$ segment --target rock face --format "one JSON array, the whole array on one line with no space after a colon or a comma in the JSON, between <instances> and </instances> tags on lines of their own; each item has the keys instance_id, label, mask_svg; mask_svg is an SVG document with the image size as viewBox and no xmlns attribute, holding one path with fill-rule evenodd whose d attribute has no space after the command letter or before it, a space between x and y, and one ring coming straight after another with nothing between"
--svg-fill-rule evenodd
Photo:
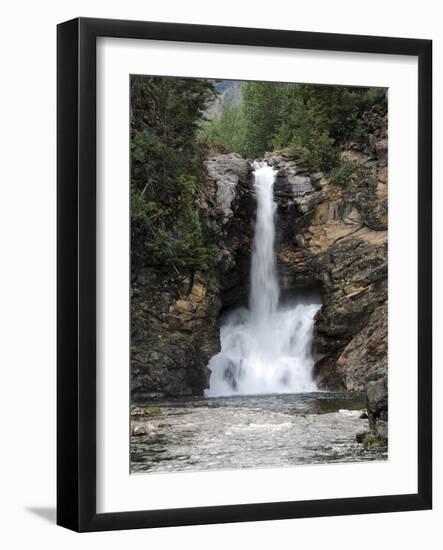
<instances>
[{"instance_id":1,"label":"rock face","mask_svg":"<svg viewBox=\"0 0 443 550\"><path fill-rule=\"evenodd\" d=\"M318 285L323 299L323 306L315 319L314 349L316 356L315 376L321 388L343 388L362 392L367 382L385 377L387 371L387 159L386 120L381 114L372 113L372 122L376 130L366 147L358 149L355 145L342 155L356 167L345 186L340 187L320 173L308 174L303 161L285 159L284 153L266 155L268 162L279 171L274 192L278 202L280 237L278 260L282 288ZM289 179L294 177L307 178L296 190L290 188Z\"/></svg>"},{"instance_id":2,"label":"rock face","mask_svg":"<svg viewBox=\"0 0 443 550\"><path fill-rule=\"evenodd\" d=\"M235 153L217 156L205 162L209 178L214 181L215 187L214 191L216 206L222 215L221 221L224 226L233 217L237 199L240 193L238 188L240 182L247 182L250 174L250 164Z\"/></svg>"},{"instance_id":3,"label":"rock face","mask_svg":"<svg viewBox=\"0 0 443 550\"><path fill-rule=\"evenodd\" d=\"M209 239L216 249L216 257L214 274L218 284L220 304L221 309L247 302L249 279L249 270L253 232L253 221L255 217L255 192L253 188L252 167L251 163L234 153L225 155L217 155L211 158L205 163L208 175L208 179L199 202L201 210L201 216L205 223Z\"/></svg>"},{"instance_id":4,"label":"rock face","mask_svg":"<svg viewBox=\"0 0 443 550\"><path fill-rule=\"evenodd\" d=\"M198 205L206 234L214 249L214 268L205 272L182 273L147 270L138 271L131 284L131 399L139 404L160 397L202 395L208 384L210 371L207 366L210 358L219 351L219 315L222 309L246 300L248 290L250 249L253 230L251 224L255 203L252 189L251 164L234 153L209 159L206 163L208 179L201 188Z\"/></svg>"},{"instance_id":5,"label":"rock face","mask_svg":"<svg viewBox=\"0 0 443 550\"><path fill-rule=\"evenodd\" d=\"M367 406L369 425L371 432L375 434L383 443L388 439L387 424L388 397L387 386L387 377L385 376L375 381L371 381L366 384L365 389L367 400Z\"/></svg>"},{"instance_id":6,"label":"rock face","mask_svg":"<svg viewBox=\"0 0 443 550\"><path fill-rule=\"evenodd\" d=\"M212 280L197 271L192 278L174 276L166 277L155 272L142 271L132 283L131 387L132 399L139 403L156 397L180 395L200 395L208 382L208 374L207 366L208 358L217 348L218 333L216 325L218 310L216 292L210 294Z\"/></svg>"},{"instance_id":7,"label":"rock face","mask_svg":"<svg viewBox=\"0 0 443 550\"><path fill-rule=\"evenodd\" d=\"M320 388L367 391L369 425L374 434L386 432L387 404L380 387L387 393L387 124L385 114L374 111L367 115L371 133L366 146L351 144L342 157L356 168L343 187L321 173L310 173L303 159L291 157L286 151L267 153L264 159L278 171L275 187L275 198L278 207L277 242L278 273L282 289L315 288L322 295L323 305L316 317L314 330L315 376ZM201 188L197 203L207 240L213 245L215 257L213 267L207 273L169 274L142 271L132 283L132 396L136 402L162 396L203 394L209 378L208 361L219 349L218 319L224 309L245 304L248 296L250 262L255 216L255 198L251 163L235 154L213 156L206 161L207 180Z\"/></svg>"}]
</instances>

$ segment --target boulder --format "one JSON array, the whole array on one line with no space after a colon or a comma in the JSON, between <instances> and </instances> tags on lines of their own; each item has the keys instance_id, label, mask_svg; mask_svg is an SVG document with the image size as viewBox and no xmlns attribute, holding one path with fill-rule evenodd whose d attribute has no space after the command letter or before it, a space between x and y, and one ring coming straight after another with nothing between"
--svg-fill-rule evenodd
<instances>
[{"instance_id":1,"label":"boulder","mask_svg":"<svg viewBox=\"0 0 443 550\"><path fill-rule=\"evenodd\" d=\"M365 385L365 391L366 395L369 425L371 432L382 442L386 443L388 438L388 397L387 376L383 376L381 379L370 381Z\"/></svg>"},{"instance_id":2,"label":"boulder","mask_svg":"<svg viewBox=\"0 0 443 550\"><path fill-rule=\"evenodd\" d=\"M144 426L142 425L134 425L132 428L132 435L135 436L141 436L146 435L146 430Z\"/></svg>"},{"instance_id":3,"label":"boulder","mask_svg":"<svg viewBox=\"0 0 443 550\"><path fill-rule=\"evenodd\" d=\"M250 163L235 153L216 156L205 162L206 169L209 177L215 182L216 188L215 198L217 206L223 214L222 223L226 224L234 214L233 203L238 193L237 186L241 180L247 180L252 168Z\"/></svg>"},{"instance_id":4,"label":"boulder","mask_svg":"<svg viewBox=\"0 0 443 550\"><path fill-rule=\"evenodd\" d=\"M368 382L365 386L365 390L367 402L368 416L379 417L387 410L388 399L387 378L385 375L384 377L377 380Z\"/></svg>"}]
</instances>

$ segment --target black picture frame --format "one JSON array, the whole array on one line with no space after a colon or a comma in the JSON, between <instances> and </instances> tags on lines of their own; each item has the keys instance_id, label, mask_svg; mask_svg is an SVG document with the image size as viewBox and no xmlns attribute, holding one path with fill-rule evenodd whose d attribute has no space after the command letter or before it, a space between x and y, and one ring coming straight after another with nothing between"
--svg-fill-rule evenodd
<instances>
[{"instance_id":1,"label":"black picture frame","mask_svg":"<svg viewBox=\"0 0 443 550\"><path fill-rule=\"evenodd\" d=\"M78 532L295 518L431 509L432 505L432 220L432 42L428 40L229 27L82 18L58 24L57 35L58 59L57 139L58 222L57 363L57 524ZM416 494L267 503L110 513L96 513L96 208L96 41L98 37L126 38L335 51L416 56L418 60L418 355L418 489Z\"/></svg>"}]
</instances>

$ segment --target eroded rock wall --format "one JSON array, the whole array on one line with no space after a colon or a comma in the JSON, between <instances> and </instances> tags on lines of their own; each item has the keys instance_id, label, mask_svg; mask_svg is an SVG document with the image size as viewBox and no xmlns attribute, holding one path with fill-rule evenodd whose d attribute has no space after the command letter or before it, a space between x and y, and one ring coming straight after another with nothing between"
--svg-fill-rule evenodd
<instances>
[{"instance_id":1,"label":"eroded rock wall","mask_svg":"<svg viewBox=\"0 0 443 550\"><path fill-rule=\"evenodd\" d=\"M216 156L206 162L208 178L201 184L197 203L207 240L210 244L213 258L211 269L205 272L183 272L171 269L168 273L152 269L138 270L131 282L131 397L134 402L141 403L160 397L202 395L208 384L210 371L207 366L210 358L219 351L219 315L222 309L247 300L250 250L253 231L251 224L255 202L252 191L251 164L236 154Z\"/></svg>"}]
</instances>

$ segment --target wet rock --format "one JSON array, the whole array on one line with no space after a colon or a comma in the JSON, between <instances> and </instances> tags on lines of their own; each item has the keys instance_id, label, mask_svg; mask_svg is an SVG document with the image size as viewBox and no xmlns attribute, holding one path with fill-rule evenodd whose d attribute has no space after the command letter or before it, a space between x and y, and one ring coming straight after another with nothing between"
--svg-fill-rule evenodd
<instances>
[{"instance_id":1,"label":"wet rock","mask_svg":"<svg viewBox=\"0 0 443 550\"><path fill-rule=\"evenodd\" d=\"M146 435L146 428L142 425L134 425L132 429L132 435L135 436L141 436Z\"/></svg>"},{"instance_id":2,"label":"wet rock","mask_svg":"<svg viewBox=\"0 0 443 550\"><path fill-rule=\"evenodd\" d=\"M131 431L133 436L140 436L149 435L154 433L157 431L157 427L153 422L149 422L139 423L133 422L132 427L132 431Z\"/></svg>"},{"instance_id":3,"label":"wet rock","mask_svg":"<svg viewBox=\"0 0 443 550\"><path fill-rule=\"evenodd\" d=\"M388 438L388 424L387 422L383 420L379 420L377 424L377 428L376 433L377 437L383 442L387 442Z\"/></svg>"},{"instance_id":4,"label":"wet rock","mask_svg":"<svg viewBox=\"0 0 443 550\"><path fill-rule=\"evenodd\" d=\"M159 406L137 406L133 404L131 407L131 419L138 420L148 417L156 416L161 414L161 410Z\"/></svg>"},{"instance_id":5,"label":"wet rock","mask_svg":"<svg viewBox=\"0 0 443 550\"><path fill-rule=\"evenodd\" d=\"M387 380L386 376L377 380L368 382L365 386L365 390L367 401L368 410L368 414L376 417L380 417L383 412L387 410L387 401L388 397Z\"/></svg>"},{"instance_id":6,"label":"wet rock","mask_svg":"<svg viewBox=\"0 0 443 550\"><path fill-rule=\"evenodd\" d=\"M303 235L299 234L296 234L295 236L295 240L296 246L301 247L299 248L304 248L304 247L306 243L304 238Z\"/></svg>"},{"instance_id":7,"label":"wet rock","mask_svg":"<svg viewBox=\"0 0 443 550\"><path fill-rule=\"evenodd\" d=\"M365 390L367 402L368 419L371 432L382 442L386 442L388 438L388 396L387 377L385 376L377 380L369 381L365 386Z\"/></svg>"}]
</instances>

